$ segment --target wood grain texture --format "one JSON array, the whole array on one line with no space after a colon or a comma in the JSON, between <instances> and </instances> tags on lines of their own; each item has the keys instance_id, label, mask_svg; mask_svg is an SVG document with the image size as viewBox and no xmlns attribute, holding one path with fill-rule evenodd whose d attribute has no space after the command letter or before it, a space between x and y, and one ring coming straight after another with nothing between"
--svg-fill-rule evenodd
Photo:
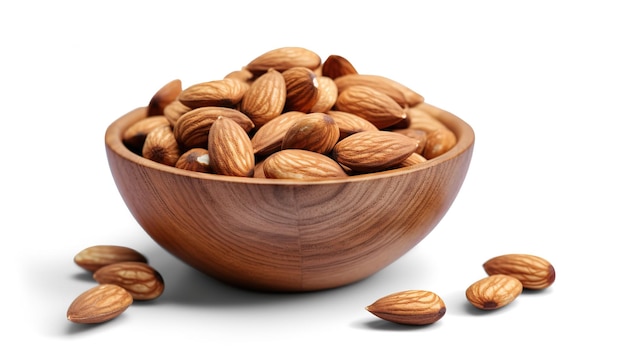
<instances>
[{"instance_id":1,"label":"wood grain texture","mask_svg":"<svg viewBox=\"0 0 626 351\"><path fill-rule=\"evenodd\" d=\"M422 164L409 167L366 175L352 176L338 180L306 181L234 177L188 171L159 164L132 153L122 142L122 134L131 124L146 115L146 107L140 107L119 118L110 125L105 134L106 151L112 175L122 197L133 216L147 233L162 247L191 266L223 282L247 289L288 292L321 290L346 285L368 277L389 265L415 246L439 223L455 199L468 171L474 144L474 132L468 124L446 111L437 109L437 117L458 136L457 144L447 153Z\"/></svg>"}]
</instances>

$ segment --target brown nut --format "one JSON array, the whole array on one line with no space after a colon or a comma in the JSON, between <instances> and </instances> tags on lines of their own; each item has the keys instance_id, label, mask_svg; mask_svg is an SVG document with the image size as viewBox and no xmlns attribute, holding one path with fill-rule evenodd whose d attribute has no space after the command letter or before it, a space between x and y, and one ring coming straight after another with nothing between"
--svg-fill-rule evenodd
<instances>
[{"instance_id":1,"label":"brown nut","mask_svg":"<svg viewBox=\"0 0 626 351\"><path fill-rule=\"evenodd\" d=\"M517 298L521 293L523 289L522 283L514 277L502 274L495 274L479 280L469 286L466 291L466 299L474 306L483 310L494 310L506 306Z\"/></svg>"},{"instance_id":2,"label":"brown nut","mask_svg":"<svg viewBox=\"0 0 626 351\"><path fill-rule=\"evenodd\" d=\"M340 133L339 128L332 117L324 113L310 113L294 121L286 132L282 144L282 149L302 149L324 154L330 153L339 139Z\"/></svg>"},{"instance_id":3,"label":"brown nut","mask_svg":"<svg viewBox=\"0 0 626 351\"><path fill-rule=\"evenodd\" d=\"M125 289L117 285L111 284L102 284L89 289L74 299L67 311L67 319L72 322L83 324L93 324L108 321L120 315L132 304L133 300L132 295Z\"/></svg>"},{"instance_id":4,"label":"brown nut","mask_svg":"<svg viewBox=\"0 0 626 351\"><path fill-rule=\"evenodd\" d=\"M484 263L483 266L488 275L499 274L504 274L514 277L520 281L524 288L535 290L547 288L555 282L555 270L552 264L545 259L538 256L526 254L506 254L501 256L493 257Z\"/></svg>"},{"instance_id":5,"label":"brown nut","mask_svg":"<svg viewBox=\"0 0 626 351\"><path fill-rule=\"evenodd\" d=\"M164 282L160 273L151 266L142 262L120 262L107 265L102 267L93 273L93 278L100 284L115 284L127 290L132 296L134 300L151 300L160 296L164 290Z\"/></svg>"},{"instance_id":6,"label":"brown nut","mask_svg":"<svg viewBox=\"0 0 626 351\"><path fill-rule=\"evenodd\" d=\"M232 119L220 116L214 122L208 137L208 150L211 170L218 174L243 177L252 177L254 172L255 161L253 149L251 141L245 130L237 123Z\"/></svg>"},{"instance_id":7,"label":"brown nut","mask_svg":"<svg viewBox=\"0 0 626 351\"><path fill-rule=\"evenodd\" d=\"M396 323L414 325L425 325L434 323L442 318L446 312L446 306L442 299L436 294L430 291L420 290L408 290L388 295L377 300L365 309L382 319Z\"/></svg>"},{"instance_id":8,"label":"brown nut","mask_svg":"<svg viewBox=\"0 0 626 351\"><path fill-rule=\"evenodd\" d=\"M293 149L285 149L272 154L265 159L263 163L263 170L266 178L277 179L289 179L310 180L347 177L347 175L341 166L331 158L325 155L307 150Z\"/></svg>"},{"instance_id":9,"label":"brown nut","mask_svg":"<svg viewBox=\"0 0 626 351\"><path fill-rule=\"evenodd\" d=\"M100 268L107 265L119 262L131 261L147 263L148 261L144 255L137 251L129 247L114 245L96 245L83 249L74 256L74 262L79 266L87 271L94 272Z\"/></svg>"}]
</instances>

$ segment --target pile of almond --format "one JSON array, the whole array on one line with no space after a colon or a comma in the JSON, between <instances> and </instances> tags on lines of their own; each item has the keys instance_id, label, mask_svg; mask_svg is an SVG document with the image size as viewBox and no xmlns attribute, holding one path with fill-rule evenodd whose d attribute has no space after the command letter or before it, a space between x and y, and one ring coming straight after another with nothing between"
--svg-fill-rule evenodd
<instances>
[{"instance_id":1,"label":"pile of almond","mask_svg":"<svg viewBox=\"0 0 626 351\"><path fill-rule=\"evenodd\" d=\"M555 280L555 270L551 263L538 256L526 254L507 254L491 258L482 265L488 276L473 283L466 290L466 297L470 304L481 310L495 310L510 304L522 293L523 289L536 290L544 289L552 285ZM431 291L425 290L407 290L390 294L379 299L366 307L367 311L382 319L395 323L413 325L425 325L434 323L442 318L446 312L446 305L439 295Z\"/></svg>"},{"instance_id":2,"label":"pile of almond","mask_svg":"<svg viewBox=\"0 0 626 351\"><path fill-rule=\"evenodd\" d=\"M91 273L98 285L85 291L73 300L67 311L67 319L73 323L90 324L101 323L112 319L120 315L136 300L152 300L160 296L164 290L164 282L161 274L148 264L147 257L135 250L127 247L114 245L97 245L86 248L74 256L74 263Z\"/></svg>"},{"instance_id":3,"label":"pile of almond","mask_svg":"<svg viewBox=\"0 0 626 351\"><path fill-rule=\"evenodd\" d=\"M241 68L218 79L197 83L183 89L181 80L176 79L162 86L149 100L147 117L135 123L123 135L124 144L134 152L156 162L183 169L230 176L312 180L334 178L381 171L423 163L448 151L456 142L456 135L428 111L421 95L401 83L383 76L359 73L346 58L331 54L324 62L315 52L299 47L281 47L260 55Z\"/></svg>"}]
</instances>

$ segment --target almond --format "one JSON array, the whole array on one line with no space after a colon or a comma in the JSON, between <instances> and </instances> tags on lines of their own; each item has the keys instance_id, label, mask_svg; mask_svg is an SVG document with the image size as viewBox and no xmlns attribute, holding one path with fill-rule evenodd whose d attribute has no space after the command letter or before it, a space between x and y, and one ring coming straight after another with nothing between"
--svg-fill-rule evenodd
<instances>
[{"instance_id":1,"label":"almond","mask_svg":"<svg viewBox=\"0 0 626 351\"><path fill-rule=\"evenodd\" d=\"M134 123L127 129L123 132L122 139L127 148L140 155L147 135L150 131L159 127L169 127L170 123L165 116L150 116L150 117L141 119Z\"/></svg>"},{"instance_id":2,"label":"almond","mask_svg":"<svg viewBox=\"0 0 626 351\"><path fill-rule=\"evenodd\" d=\"M466 299L474 306L483 310L494 310L506 306L517 298L521 293L523 289L522 283L517 279L511 276L502 274L495 274L479 280L469 286L466 291Z\"/></svg>"},{"instance_id":3,"label":"almond","mask_svg":"<svg viewBox=\"0 0 626 351\"><path fill-rule=\"evenodd\" d=\"M457 141L456 136L452 131L446 128L441 128L427 133L426 142L424 145L423 156L428 159L432 159L445 153L451 149L455 145Z\"/></svg>"},{"instance_id":4,"label":"almond","mask_svg":"<svg viewBox=\"0 0 626 351\"><path fill-rule=\"evenodd\" d=\"M316 74L310 69L303 67L294 67L281 72L285 81L286 91L286 99L284 109L284 111L299 111L308 113L317 101L318 97L318 83Z\"/></svg>"},{"instance_id":5,"label":"almond","mask_svg":"<svg viewBox=\"0 0 626 351\"><path fill-rule=\"evenodd\" d=\"M335 79L341 76L358 73L354 66L345 58L339 55L329 55L322 65L322 75L330 78Z\"/></svg>"},{"instance_id":6,"label":"almond","mask_svg":"<svg viewBox=\"0 0 626 351\"><path fill-rule=\"evenodd\" d=\"M232 108L224 107L210 106L208 107L202 107L191 110L180 117L173 128L173 132L177 141L181 146L185 150L192 148L206 148L209 132L216 119L220 116L231 119L241 126L247 132L251 131L255 126L251 119L240 111Z\"/></svg>"},{"instance_id":7,"label":"almond","mask_svg":"<svg viewBox=\"0 0 626 351\"><path fill-rule=\"evenodd\" d=\"M170 166L174 166L180 156L180 149L171 127L169 126L162 126L154 129L147 134L142 149L142 156L155 162Z\"/></svg>"},{"instance_id":8,"label":"almond","mask_svg":"<svg viewBox=\"0 0 626 351\"><path fill-rule=\"evenodd\" d=\"M379 80L386 81L385 85L386 84L394 87L403 93L405 98L404 99L406 102L408 107L412 107L417 105L423 102L424 100L423 96L416 92L412 89L403 84L402 84L397 81L384 76L376 76Z\"/></svg>"},{"instance_id":9,"label":"almond","mask_svg":"<svg viewBox=\"0 0 626 351\"><path fill-rule=\"evenodd\" d=\"M281 47L266 52L260 55L251 61L246 65L245 69L253 73L254 76L258 76L266 72L271 69L281 72L294 67L305 67L311 70L316 70L321 64L321 58L314 52L305 48L299 47Z\"/></svg>"},{"instance_id":10,"label":"almond","mask_svg":"<svg viewBox=\"0 0 626 351\"><path fill-rule=\"evenodd\" d=\"M126 290L118 285L110 284L101 284L84 292L74 299L67 311L67 319L73 323L90 324L101 323L113 319L121 314L132 304L133 300L132 295Z\"/></svg>"},{"instance_id":11,"label":"almond","mask_svg":"<svg viewBox=\"0 0 626 351\"><path fill-rule=\"evenodd\" d=\"M266 156L281 149L283 140L286 133L294 121L306 115L305 113L297 111L290 111L282 114L271 120L259 128L254 134L251 139L255 155Z\"/></svg>"},{"instance_id":12,"label":"almond","mask_svg":"<svg viewBox=\"0 0 626 351\"><path fill-rule=\"evenodd\" d=\"M166 106L164 109L163 115L167 118L170 123L171 127L174 127L177 121L182 115L191 110L191 108L183 104L177 99Z\"/></svg>"},{"instance_id":13,"label":"almond","mask_svg":"<svg viewBox=\"0 0 626 351\"><path fill-rule=\"evenodd\" d=\"M285 149L272 154L265 159L263 163L263 170L266 178L281 179L313 180L348 177L341 166L331 158L325 155L307 150L293 149Z\"/></svg>"},{"instance_id":14,"label":"almond","mask_svg":"<svg viewBox=\"0 0 626 351\"><path fill-rule=\"evenodd\" d=\"M339 139L340 132L338 127L333 118L326 114L322 113L310 113L294 121L286 132L282 144L282 149L302 149L324 154L330 153Z\"/></svg>"},{"instance_id":15,"label":"almond","mask_svg":"<svg viewBox=\"0 0 626 351\"><path fill-rule=\"evenodd\" d=\"M374 125L370 122L363 118L352 113L341 111L331 110L326 113L331 116L338 126L340 131L340 139L343 139L348 136L359 132L366 131L378 131L379 129Z\"/></svg>"},{"instance_id":16,"label":"almond","mask_svg":"<svg viewBox=\"0 0 626 351\"><path fill-rule=\"evenodd\" d=\"M428 134L425 130L421 130L409 128L403 129L395 129L391 132L399 133L407 136L413 139L417 142L417 148L415 153L422 155L424 150Z\"/></svg>"},{"instance_id":17,"label":"almond","mask_svg":"<svg viewBox=\"0 0 626 351\"><path fill-rule=\"evenodd\" d=\"M192 148L182 154L178 160L175 165L176 168L188 170L197 172L208 173L210 172L210 166L208 150L204 148ZM208 138L207 141L208 144Z\"/></svg>"},{"instance_id":18,"label":"almond","mask_svg":"<svg viewBox=\"0 0 626 351\"><path fill-rule=\"evenodd\" d=\"M397 167L400 168L407 167L424 163L424 162L428 161L428 160L420 154L416 152L412 154L398 165Z\"/></svg>"},{"instance_id":19,"label":"almond","mask_svg":"<svg viewBox=\"0 0 626 351\"><path fill-rule=\"evenodd\" d=\"M251 141L247 133L240 125L230 118L219 116L214 122L208 137L208 149L211 168L216 174L245 177L252 177L254 172L255 160Z\"/></svg>"},{"instance_id":20,"label":"almond","mask_svg":"<svg viewBox=\"0 0 626 351\"><path fill-rule=\"evenodd\" d=\"M407 290L388 295L377 300L365 309L381 319L400 324L417 325L426 325L434 323L442 318L446 312L446 306L442 299L436 294L430 291L420 290Z\"/></svg>"},{"instance_id":21,"label":"almond","mask_svg":"<svg viewBox=\"0 0 626 351\"><path fill-rule=\"evenodd\" d=\"M147 107L147 116L154 116L163 115L165 107L171 103L171 102L175 101L182 90L182 83L180 79L176 79L169 82L160 88L152 97Z\"/></svg>"},{"instance_id":22,"label":"almond","mask_svg":"<svg viewBox=\"0 0 626 351\"><path fill-rule=\"evenodd\" d=\"M310 112L327 112L332 109L335 104L338 95L338 91L333 79L325 76L317 76L318 86L318 95L317 100L314 105L310 108Z\"/></svg>"},{"instance_id":23,"label":"almond","mask_svg":"<svg viewBox=\"0 0 626 351\"><path fill-rule=\"evenodd\" d=\"M132 296L133 300L151 300L160 296L164 290L164 282L160 273L150 265L142 262L119 262L102 267L93 273L93 278L100 284L115 284L127 290Z\"/></svg>"},{"instance_id":24,"label":"almond","mask_svg":"<svg viewBox=\"0 0 626 351\"><path fill-rule=\"evenodd\" d=\"M414 153L417 147L416 141L404 135L388 131L365 131L350 135L337 143L334 148L333 153L333 158L339 163L352 170L363 173L381 171L398 165Z\"/></svg>"},{"instance_id":25,"label":"almond","mask_svg":"<svg viewBox=\"0 0 626 351\"><path fill-rule=\"evenodd\" d=\"M379 129L383 129L398 123L407 117L405 110L395 101L387 95L371 87L358 85L345 88L338 96L335 106L337 110L353 113L367 120L373 124Z\"/></svg>"},{"instance_id":26,"label":"almond","mask_svg":"<svg viewBox=\"0 0 626 351\"><path fill-rule=\"evenodd\" d=\"M185 105L191 108L196 108L209 106L234 107L238 104L249 87L249 84L237 79L226 79L217 80L195 84L183 90L179 95L178 100Z\"/></svg>"},{"instance_id":27,"label":"almond","mask_svg":"<svg viewBox=\"0 0 626 351\"><path fill-rule=\"evenodd\" d=\"M224 78L232 79L236 79L246 83L250 84L254 79L253 73L248 70L244 68L242 68L242 69L230 72L230 73L224 76Z\"/></svg>"},{"instance_id":28,"label":"almond","mask_svg":"<svg viewBox=\"0 0 626 351\"><path fill-rule=\"evenodd\" d=\"M87 271L94 272L100 268L107 265L119 262L131 261L147 263L148 261L144 255L137 251L129 247L114 245L96 245L84 249L77 253L74 258L74 262L79 266Z\"/></svg>"},{"instance_id":29,"label":"almond","mask_svg":"<svg viewBox=\"0 0 626 351\"><path fill-rule=\"evenodd\" d=\"M257 127L260 127L282 113L286 102L286 97L287 93L285 81L281 73L273 69L269 69L268 71L256 79L250 86L242 98L239 110L249 117Z\"/></svg>"},{"instance_id":30,"label":"almond","mask_svg":"<svg viewBox=\"0 0 626 351\"><path fill-rule=\"evenodd\" d=\"M390 97L391 98L402 107L404 107L408 104L403 92L397 88L397 85L392 83L390 79L375 75L350 74L339 77L334 80L338 90L339 94L349 87L356 86L367 86L376 90Z\"/></svg>"},{"instance_id":31,"label":"almond","mask_svg":"<svg viewBox=\"0 0 626 351\"><path fill-rule=\"evenodd\" d=\"M494 257L484 263L483 266L488 275L499 274L503 274L511 276L519 280L525 289L537 290L546 288L553 284L555 280L555 270L552 264L542 257L526 254L507 254Z\"/></svg>"}]
</instances>

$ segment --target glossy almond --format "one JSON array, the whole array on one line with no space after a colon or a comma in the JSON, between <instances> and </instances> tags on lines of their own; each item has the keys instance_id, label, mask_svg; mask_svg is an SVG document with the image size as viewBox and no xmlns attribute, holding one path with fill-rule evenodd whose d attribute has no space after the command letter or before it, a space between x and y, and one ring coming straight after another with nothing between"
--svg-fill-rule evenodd
<instances>
[{"instance_id":1,"label":"glossy almond","mask_svg":"<svg viewBox=\"0 0 626 351\"><path fill-rule=\"evenodd\" d=\"M208 149L211 169L216 173L222 175L245 177L253 177L255 162L254 154L250 138L244 129L232 119L220 116L214 122L208 137Z\"/></svg>"},{"instance_id":2,"label":"glossy almond","mask_svg":"<svg viewBox=\"0 0 626 351\"><path fill-rule=\"evenodd\" d=\"M391 131L405 135L413 139L417 142L417 146L416 153L422 155L424 150L428 134L426 131L417 129L407 128L402 129L394 129Z\"/></svg>"},{"instance_id":3,"label":"glossy almond","mask_svg":"<svg viewBox=\"0 0 626 351\"><path fill-rule=\"evenodd\" d=\"M297 111L290 111L282 114L271 120L259 128L254 134L251 139L255 155L266 156L281 149L283 140L286 133L294 121L306 115L305 113Z\"/></svg>"},{"instance_id":4,"label":"glossy almond","mask_svg":"<svg viewBox=\"0 0 626 351\"><path fill-rule=\"evenodd\" d=\"M499 274L504 274L514 277L520 281L525 289L537 290L546 288L553 284L556 276L554 267L550 262L543 258L538 256L526 254L507 254L494 257L484 263L483 266L488 275Z\"/></svg>"},{"instance_id":5,"label":"glossy almond","mask_svg":"<svg viewBox=\"0 0 626 351\"><path fill-rule=\"evenodd\" d=\"M196 108L210 106L235 107L241 100L246 91L248 90L249 86L246 82L236 79L225 78L225 79L211 81L195 84L183 90L178 97L178 101L191 108Z\"/></svg>"},{"instance_id":6,"label":"glossy almond","mask_svg":"<svg viewBox=\"0 0 626 351\"><path fill-rule=\"evenodd\" d=\"M367 120L363 118L352 113L341 111L331 110L327 112L335 121L339 127L340 133L340 139L343 139L348 136L359 132L366 131L378 131L379 129L373 124Z\"/></svg>"},{"instance_id":7,"label":"glossy almond","mask_svg":"<svg viewBox=\"0 0 626 351\"><path fill-rule=\"evenodd\" d=\"M427 133L426 140L422 154L428 159L432 159L445 153L451 149L455 145L457 141L456 135L450 129L446 128L441 128Z\"/></svg>"},{"instance_id":8,"label":"glossy almond","mask_svg":"<svg viewBox=\"0 0 626 351\"><path fill-rule=\"evenodd\" d=\"M163 115L167 118L170 123L171 127L174 127L177 121L182 115L191 110L191 108L183 104L177 99L171 103L167 105L164 109Z\"/></svg>"},{"instance_id":9,"label":"glossy almond","mask_svg":"<svg viewBox=\"0 0 626 351\"><path fill-rule=\"evenodd\" d=\"M173 132L177 141L181 146L185 150L192 148L206 148L208 140L208 135L211 128L216 119L221 116L234 120L238 124L247 132L256 127L250 118L240 111L232 108L224 107L210 106L193 109L181 116L174 127Z\"/></svg>"},{"instance_id":10,"label":"glossy almond","mask_svg":"<svg viewBox=\"0 0 626 351\"><path fill-rule=\"evenodd\" d=\"M381 76L373 75L350 74L339 77L334 80L338 90L339 94L349 87L356 86L367 86L376 90L390 97L401 106L404 107L408 105L404 93L398 88L396 84L393 84L391 80Z\"/></svg>"},{"instance_id":11,"label":"glossy almond","mask_svg":"<svg viewBox=\"0 0 626 351\"><path fill-rule=\"evenodd\" d=\"M154 116L163 115L165 107L171 103L171 102L175 101L182 90L182 83L180 79L174 79L163 86L153 95L148 104L147 109L147 116Z\"/></svg>"},{"instance_id":12,"label":"glossy almond","mask_svg":"<svg viewBox=\"0 0 626 351\"><path fill-rule=\"evenodd\" d=\"M340 133L339 128L332 117L324 113L310 113L294 121L286 132L282 144L282 149L302 149L324 154L330 153L339 139Z\"/></svg>"},{"instance_id":13,"label":"glossy almond","mask_svg":"<svg viewBox=\"0 0 626 351\"><path fill-rule=\"evenodd\" d=\"M332 109L335 104L336 100L338 96L338 91L333 79L325 76L317 76L318 86L318 93L317 100L313 106L311 107L310 112L327 112Z\"/></svg>"},{"instance_id":14,"label":"glossy almond","mask_svg":"<svg viewBox=\"0 0 626 351\"><path fill-rule=\"evenodd\" d=\"M305 67L294 67L282 72L282 74L285 81L286 91L286 97L284 111L299 111L307 113L309 112L318 99L318 82L316 74L312 70Z\"/></svg>"},{"instance_id":15,"label":"glossy almond","mask_svg":"<svg viewBox=\"0 0 626 351\"><path fill-rule=\"evenodd\" d=\"M484 310L494 310L506 306L517 298L521 293L523 289L522 283L517 279L511 276L502 274L495 274L479 280L469 286L466 291L466 298L474 307Z\"/></svg>"},{"instance_id":16,"label":"glossy almond","mask_svg":"<svg viewBox=\"0 0 626 351\"><path fill-rule=\"evenodd\" d=\"M347 175L341 166L328 156L319 153L306 150L296 149L285 149L272 154L265 159L263 163L263 169L265 178L278 179L316 180L321 179L340 178L347 177Z\"/></svg>"},{"instance_id":17,"label":"glossy almond","mask_svg":"<svg viewBox=\"0 0 626 351\"><path fill-rule=\"evenodd\" d=\"M94 324L108 321L122 314L133 302L133 297L128 291L118 285L110 284L101 284L85 291L73 300L67 311L67 319L72 322L83 324Z\"/></svg>"},{"instance_id":18,"label":"glossy almond","mask_svg":"<svg viewBox=\"0 0 626 351\"><path fill-rule=\"evenodd\" d=\"M388 131L365 131L350 135L337 143L334 148L333 153L333 158L339 163L352 170L359 172L374 172L384 170L398 165L414 153L417 147L417 143L413 139L401 134Z\"/></svg>"},{"instance_id":19,"label":"glossy almond","mask_svg":"<svg viewBox=\"0 0 626 351\"><path fill-rule=\"evenodd\" d=\"M206 173L210 173L210 161L209 157L208 150L204 148L192 148L183 153L178 160L175 165L176 168L188 170L197 172ZM207 142L208 144L208 137Z\"/></svg>"},{"instance_id":20,"label":"glossy almond","mask_svg":"<svg viewBox=\"0 0 626 351\"><path fill-rule=\"evenodd\" d=\"M115 284L127 290L132 296L134 300L151 300L160 296L164 290L164 282L160 273L150 265L142 262L118 262L102 267L93 273L94 280L100 284Z\"/></svg>"},{"instance_id":21,"label":"glossy almond","mask_svg":"<svg viewBox=\"0 0 626 351\"><path fill-rule=\"evenodd\" d=\"M354 74L358 73L356 69L349 60L342 56L338 55L329 55L322 65L322 75L334 79L345 75Z\"/></svg>"},{"instance_id":22,"label":"glossy almond","mask_svg":"<svg viewBox=\"0 0 626 351\"><path fill-rule=\"evenodd\" d=\"M305 67L312 70L316 70L321 64L321 58L314 52L308 49L300 47L281 47L266 52L260 55L251 61L246 65L245 69L251 72L256 76L260 75L271 69L281 72L293 67Z\"/></svg>"},{"instance_id":23,"label":"glossy almond","mask_svg":"<svg viewBox=\"0 0 626 351\"><path fill-rule=\"evenodd\" d=\"M142 262L147 263L148 261L144 255L137 251L129 247L114 245L96 245L83 249L74 256L74 261L77 265L90 272L94 272L103 266L119 262L130 261Z\"/></svg>"},{"instance_id":24,"label":"glossy almond","mask_svg":"<svg viewBox=\"0 0 626 351\"><path fill-rule=\"evenodd\" d=\"M387 95L371 87L358 85L345 88L338 96L335 107L338 110L352 113L366 119L373 124L379 129L387 128L400 122L407 117L405 110L395 101Z\"/></svg>"},{"instance_id":25,"label":"glossy almond","mask_svg":"<svg viewBox=\"0 0 626 351\"><path fill-rule=\"evenodd\" d=\"M174 166L181 154L180 148L171 127L169 126L162 126L154 129L147 134L142 149L142 156L147 159L169 166Z\"/></svg>"},{"instance_id":26,"label":"glossy almond","mask_svg":"<svg viewBox=\"0 0 626 351\"><path fill-rule=\"evenodd\" d=\"M164 116L151 116L146 118L139 120L131 125L129 128L124 131L122 138L125 145L135 153L140 154L146 137L149 132L159 127L171 126L169 120Z\"/></svg>"},{"instance_id":27,"label":"glossy almond","mask_svg":"<svg viewBox=\"0 0 626 351\"><path fill-rule=\"evenodd\" d=\"M446 307L444 301L436 294L430 291L420 290L407 290L388 295L377 300L365 309L381 319L400 324L417 325L426 325L434 323L441 319L446 314Z\"/></svg>"},{"instance_id":28,"label":"glossy almond","mask_svg":"<svg viewBox=\"0 0 626 351\"><path fill-rule=\"evenodd\" d=\"M281 73L273 69L271 69L259 77L252 83L242 98L239 110L248 116L253 122L255 126L260 127L282 113L286 102L287 91L285 81Z\"/></svg>"},{"instance_id":29,"label":"glossy almond","mask_svg":"<svg viewBox=\"0 0 626 351\"><path fill-rule=\"evenodd\" d=\"M397 81L385 76L374 75L372 76L377 77L378 80L385 81L383 84L392 86L403 93L408 107L412 107L417 105L423 102L424 100L423 96L407 86ZM366 74L362 76L367 76Z\"/></svg>"}]
</instances>

